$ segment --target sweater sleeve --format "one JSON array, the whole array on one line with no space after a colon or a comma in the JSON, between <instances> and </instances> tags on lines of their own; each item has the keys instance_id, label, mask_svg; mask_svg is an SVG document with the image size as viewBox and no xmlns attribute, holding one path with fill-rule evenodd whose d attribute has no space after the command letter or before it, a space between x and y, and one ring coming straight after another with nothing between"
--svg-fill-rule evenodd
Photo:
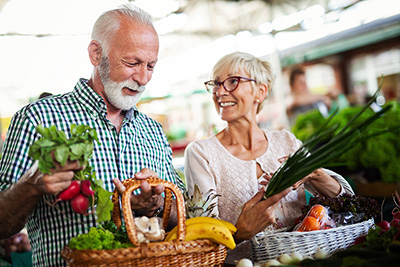
<instances>
[{"instance_id":1,"label":"sweater sleeve","mask_svg":"<svg viewBox=\"0 0 400 267\"><path fill-rule=\"evenodd\" d=\"M352 188L348 182L340 175L328 169L324 169L328 175L329 175L338 182L341 187L341 190L338 196L345 194L355 195L354 194L354 192ZM314 189L314 187L309 183L305 183L305 187L307 191L314 195L318 192Z\"/></svg>"},{"instance_id":2,"label":"sweater sleeve","mask_svg":"<svg viewBox=\"0 0 400 267\"><path fill-rule=\"evenodd\" d=\"M216 186L214 176L211 171L209 167L209 163L204 148L196 140L187 146L184 157L185 158L184 167L186 185L189 195L193 195L194 189L196 183L203 195L211 189L216 190ZM218 209L216 205L212 214L218 216ZM217 198L215 198L213 202L217 202Z\"/></svg>"}]
</instances>

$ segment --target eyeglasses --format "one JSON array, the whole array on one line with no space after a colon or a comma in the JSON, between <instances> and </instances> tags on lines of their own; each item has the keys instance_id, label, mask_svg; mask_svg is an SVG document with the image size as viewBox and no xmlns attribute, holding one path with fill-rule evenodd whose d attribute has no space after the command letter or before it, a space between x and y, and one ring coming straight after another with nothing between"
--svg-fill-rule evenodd
<instances>
[{"instance_id":1,"label":"eyeglasses","mask_svg":"<svg viewBox=\"0 0 400 267\"><path fill-rule=\"evenodd\" d=\"M241 80L242 79L247 81L251 81L256 82L256 80L244 77L238 76L233 76L227 78L221 82L215 80L211 80L204 83L208 92L214 94L217 92L217 91L221 84L225 90L229 92L236 90Z\"/></svg>"}]
</instances>

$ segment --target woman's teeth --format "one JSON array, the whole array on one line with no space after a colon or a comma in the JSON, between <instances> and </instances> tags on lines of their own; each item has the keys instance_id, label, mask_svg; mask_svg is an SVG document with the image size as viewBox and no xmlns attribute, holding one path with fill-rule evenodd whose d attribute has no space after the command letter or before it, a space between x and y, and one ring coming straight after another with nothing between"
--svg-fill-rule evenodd
<instances>
[{"instance_id":1,"label":"woman's teeth","mask_svg":"<svg viewBox=\"0 0 400 267\"><path fill-rule=\"evenodd\" d=\"M220 102L220 106L223 107L232 106L236 104L235 102Z\"/></svg>"}]
</instances>

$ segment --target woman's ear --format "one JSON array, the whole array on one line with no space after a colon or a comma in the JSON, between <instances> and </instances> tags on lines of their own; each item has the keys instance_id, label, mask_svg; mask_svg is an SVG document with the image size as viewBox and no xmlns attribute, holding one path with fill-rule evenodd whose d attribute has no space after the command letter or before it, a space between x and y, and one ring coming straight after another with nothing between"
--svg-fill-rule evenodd
<instances>
[{"instance_id":1,"label":"woman's ear","mask_svg":"<svg viewBox=\"0 0 400 267\"><path fill-rule=\"evenodd\" d=\"M102 52L101 46L97 41L93 40L92 40L89 45L88 47L89 57L91 62L93 66L97 66L100 65L101 58Z\"/></svg>"},{"instance_id":2,"label":"woman's ear","mask_svg":"<svg viewBox=\"0 0 400 267\"><path fill-rule=\"evenodd\" d=\"M258 86L258 89L256 99L258 99L260 103L261 102L267 97L268 91L268 87L266 84L262 84Z\"/></svg>"}]
</instances>

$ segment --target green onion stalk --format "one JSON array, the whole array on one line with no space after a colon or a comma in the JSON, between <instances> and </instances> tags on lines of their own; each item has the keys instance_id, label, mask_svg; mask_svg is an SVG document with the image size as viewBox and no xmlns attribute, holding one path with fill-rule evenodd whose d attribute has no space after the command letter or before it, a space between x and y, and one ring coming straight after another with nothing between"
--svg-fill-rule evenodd
<instances>
[{"instance_id":1,"label":"green onion stalk","mask_svg":"<svg viewBox=\"0 0 400 267\"><path fill-rule=\"evenodd\" d=\"M276 194L291 186L315 170L327 165L355 146L359 141L391 131L400 129L399 127L383 129L374 133L367 135L361 135L369 126L391 109L392 106L386 105L363 121L355 124L356 119L370 107L376 100L382 87L381 83L369 102L335 135L329 139L330 136L338 129L339 125L337 124L331 127L327 128L328 124L337 113L337 109L325 122L321 127L306 140L298 150L291 154L272 176L270 180L264 195L264 199Z\"/></svg>"}]
</instances>

